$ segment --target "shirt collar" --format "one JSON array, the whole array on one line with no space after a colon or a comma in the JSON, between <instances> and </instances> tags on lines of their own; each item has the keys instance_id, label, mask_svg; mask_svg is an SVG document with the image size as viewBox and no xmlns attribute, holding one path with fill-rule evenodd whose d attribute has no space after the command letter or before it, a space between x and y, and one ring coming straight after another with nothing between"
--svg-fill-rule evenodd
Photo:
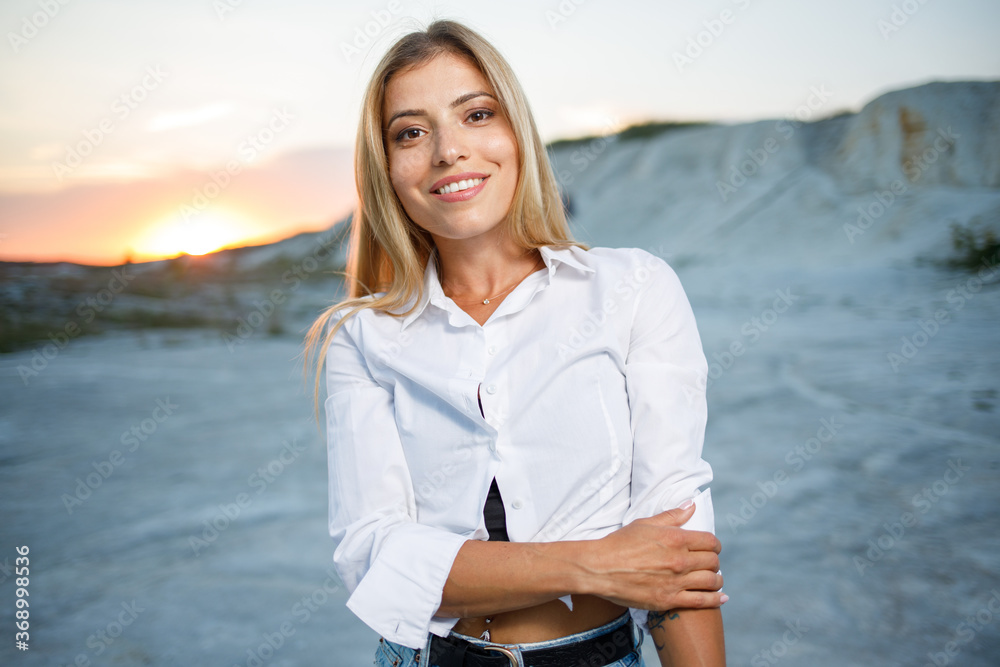
<instances>
[{"instance_id":1,"label":"shirt collar","mask_svg":"<svg viewBox=\"0 0 1000 667\"><path fill-rule=\"evenodd\" d=\"M402 318L401 330L404 330L423 313L428 304L433 304L447 310L445 302L446 296L443 292L438 275L436 260L437 253L435 248L428 259L425 268L422 292L416 305L410 313ZM548 284L552 283L558 265L564 265L584 273L593 273L595 269L581 262L573 253L585 251L574 246L557 247L551 246L541 246L539 250L547 269Z\"/></svg>"}]
</instances>

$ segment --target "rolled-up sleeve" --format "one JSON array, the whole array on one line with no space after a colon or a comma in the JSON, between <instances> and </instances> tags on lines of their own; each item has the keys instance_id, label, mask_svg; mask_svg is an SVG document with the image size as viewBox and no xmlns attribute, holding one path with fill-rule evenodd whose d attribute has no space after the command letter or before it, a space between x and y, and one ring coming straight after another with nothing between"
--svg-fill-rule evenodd
<instances>
[{"instance_id":1,"label":"rolled-up sleeve","mask_svg":"<svg viewBox=\"0 0 1000 667\"><path fill-rule=\"evenodd\" d=\"M714 514L710 491L706 487L712 479L711 467L702 457L707 411L706 397L707 365L692 309L675 272L663 261L648 253L640 252L640 262L649 269L648 278L641 286L636 299L626 366L626 381L633 438L633 461L630 502L623 524L675 508L689 498L696 503L696 512L683 528L714 533ZM645 626L646 611L633 610L633 617Z\"/></svg>"},{"instance_id":2,"label":"rolled-up sleeve","mask_svg":"<svg viewBox=\"0 0 1000 667\"><path fill-rule=\"evenodd\" d=\"M327 434L329 489L329 531L335 545L333 560L340 577L350 593L347 607L381 636L411 648L423 648L428 632L445 635L458 619L435 617L453 561L466 538L443 529L418 524L415 493L395 422L392 390L375 380L358 345L354 316L338 331L326 353L327 397L325 403Z\"/></svg>"}]
</instances>

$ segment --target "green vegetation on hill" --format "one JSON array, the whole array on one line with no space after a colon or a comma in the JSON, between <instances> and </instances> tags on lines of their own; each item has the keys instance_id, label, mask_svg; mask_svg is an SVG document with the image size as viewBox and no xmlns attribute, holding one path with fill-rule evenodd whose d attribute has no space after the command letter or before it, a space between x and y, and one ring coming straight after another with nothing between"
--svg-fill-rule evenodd
<instances>
[{"instance_id":1,"label":"green vegetation on hill","mask_svg":"<svg viewBox=\"0 0 1000 667\"><path fill-rule=\"evenodd\" d=\"M965 225L955 222L950 223L952 245L957 254L949 263L954 267L977 271L985 264L990 265L995 264L1000 253L1000 241L995 230L983 223L982 219L976 216Z\"/></svg>"},{"instance_id":2,"label":"green vegetation on hill","mask_svg":"<svg viewBox=\"0 0 1000 667\"><path fill-rule=\"evenodd\" d=\"M706 122L695 122L653 121L629 126L615 135L620 140L626 141L640 139L648 139L670 131L710 125ZM549 149L564 149L586 144L598 138L597 135L568 139L555 140L549 144Z\"/></svg>"}]
</instances>

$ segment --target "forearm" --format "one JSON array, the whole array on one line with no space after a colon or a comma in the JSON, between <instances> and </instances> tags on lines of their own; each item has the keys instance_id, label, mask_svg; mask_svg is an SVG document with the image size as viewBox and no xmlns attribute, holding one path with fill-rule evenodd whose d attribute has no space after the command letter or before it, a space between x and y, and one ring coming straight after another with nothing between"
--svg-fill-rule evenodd
<instances>
[{"instance_id":1,"label":"forearm","mask_svg":"<svg viewBox=\"0 0 1000 667\"><path fill-rule=\"evenodd\" d=\"M640 519L600 539L544 543L524 543L465 541L455 557L443 589L438 615L453 618L488 615L538 605L569 594L587 594L599 596L620 605L645 609L694 609L717 607L722 604L722 577L717 573L719 542L712 533L683 530L677 527L691 518L695 507L691 504L687 508L668 511L646 519Z\"/></svg>"},{"instance_id":2,"label":"forearm","mask_svg":"<svg viewBox=\"0 0 1000 667\"><path fill-rule=\"evenodd\" d=\"M459 550L444 588L438 615L453 618L489 615L541 604L568 594L590 592L585 590L586 572L580 560L581 553L592 547L585 542L520 543L469 540Z\"/></svg>"},{"instance_id":3,"label":"forearm","mask_svg":"<svg viewBox=\"0 0 1000 667\"><path fill-rule=\"evenodd\" d=\"M709 609L677 609L666 612L650 612L648 624L662 667L724 667L726 663L724 637L721 609L716 608Z\"/></svg>"}]
</instances>

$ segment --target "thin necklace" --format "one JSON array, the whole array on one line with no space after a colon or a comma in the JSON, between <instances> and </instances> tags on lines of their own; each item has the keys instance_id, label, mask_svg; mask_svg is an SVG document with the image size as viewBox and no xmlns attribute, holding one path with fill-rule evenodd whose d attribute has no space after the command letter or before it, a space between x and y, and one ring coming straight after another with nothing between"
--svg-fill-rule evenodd
<instances>
[{"instance_id":1,"label":"thin necklace","mask_svg":"<svg viewBox=\"0 0 1000 667\"><path fill-rule=\"evenodd\" d=\"M489 305L491 301L496 299L506 294L512 290L526 278L535 271L541 258L540 256L526 275L503 291L493 296L491 296L482 300L482 305ZM464 304L456 303L456 305L472 305L478 303L478 299L476 302L468 302Z\"/></svg>"}]
</instances>

